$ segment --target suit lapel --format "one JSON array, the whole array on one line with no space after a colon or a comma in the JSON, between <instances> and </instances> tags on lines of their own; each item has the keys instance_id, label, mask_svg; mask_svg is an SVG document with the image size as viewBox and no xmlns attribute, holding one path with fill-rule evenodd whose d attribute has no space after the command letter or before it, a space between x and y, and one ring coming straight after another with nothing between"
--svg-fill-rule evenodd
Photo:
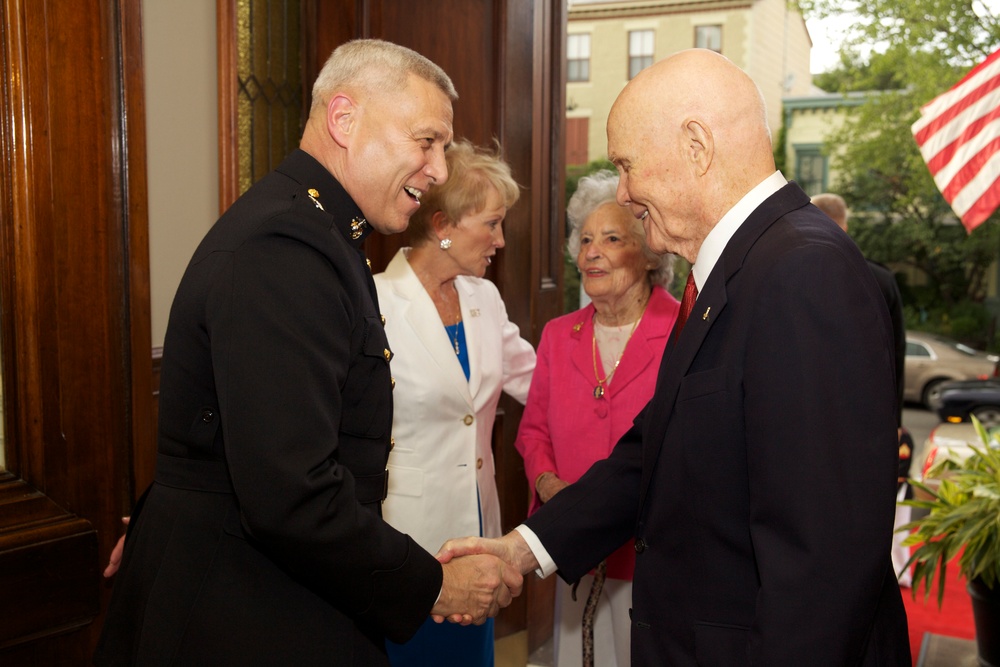
<instances>
[{"instance_id":1,"label":"suit lapel","mask_svg":"<svg viewBox=\"0 0 1000 667\"><path fill-rule=\"evenodd\" d=\"M729 241L700 293L689 318L680 335L671 334L658 375L655 393L646 410L643 434L643 463L640 502L642 508L666 434L682 381L690 368L703 343L727 305L727 284L738 272L751 248L769 227L785 214L809 203L809 198L795 183L789 183L772 195L754 210Z\"/></svg>"},{"instance_id":2,"label":"suit lapel","mask_svg":"<svg viewBox=\"0 0 1000 667\"><path fill-rule=\"evenodd\" d=\"M593 326L594 306L590 304L578 313L578 318L570 328L570 338L573 342L570 354L574 367L584 378L589 385L596 386L597 382L594 376L593 343Z\"/></svg>"},{"instance_id":3,"label":"suit lapel","mask_svg":"<svg viewBox=\"0 0 1000 667\"><path fill-rule=\"evenodd\" d=\"M641 377L656 356L656 345L662 345L660 339L670 335L669 326L670 311L664 310L659 302L668 300L666 293L653 290L650 303L636 330L627 344L622 360L611 381L609 389L612 396L620 392L632 382Z\"/></svg>"},{"instance_id":4,"label":"suit lapel","mask_svg":"<svg viewBox=\"0 0 1000 667\"><path fill-rule=\"evenodd\" d=\"M426 354L438 368L441 374L449 380L448 384L454 387L472 408L472 396L462 368L454 352L453 344L446 332L432 300L402 254L395 257L387 268L386 273L391 279L396 293L405 305L401 314L415 334L416 341L406 343L406 347L413 348L412 354Z\"/></svg>"},{"instance_id":5,"label":"suit lapel","mask_svg":"<svg viewBox=\"0 0 1000 667\"><path fill-rule=\"evenodd\" d=\"M459 296L465 334L470 370L470 375L467 383L470 400L477 395L482 383L484 354L482 349L483 341L483 326L482 305L477 298L472 283L459 277L456 281L456 288Z\"/></svg>"}]
</instances>

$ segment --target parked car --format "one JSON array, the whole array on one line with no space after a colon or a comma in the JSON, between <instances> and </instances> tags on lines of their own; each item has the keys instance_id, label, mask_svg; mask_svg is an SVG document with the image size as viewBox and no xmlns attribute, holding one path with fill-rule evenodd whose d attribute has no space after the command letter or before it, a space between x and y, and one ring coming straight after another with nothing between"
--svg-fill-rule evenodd
<instances>
[{"instance_id":1,"label":"parked car","mask_svg":"<svg viewBox=\"0 0 1000 667\"><path fill-rule=\"evenodd\" d=\"M948 473L933 467L947 459L959 465L972 454L972 445L982 448L982 442L971 421L958 423L944 422L932 429L922 448L915 453L915 463L920 462L911 469L911 477L922 482L931 489L935 489L940 483L940 479ZM991 447L1000 447L1000 427L987 428ZM920 489L914 487L914 496L921 499L929 499Z\"/></svg>"},{"instance_id":2,"label":"parked car","mask_svg":"<svg viewBox=\"0 0 1000 667\"><path fill-rule=\"evenodd\" d=\"M940 385L938 415L942 421L954 423L968 422L973 414L987 427L1000 426L1000 379L955 381Z\"/></svg>"},{"instance_id":3,"label":"parked car","mask_svg":"<svg viewBox=\"0 0 1000 667\"><path fill-rule=\"evenodd\" d=\"M937 409L942 385L946 382L957 380L986 379L1000 376L1000 356L985 353L958 342L939 335L922 332L907 332L904 377L904 400L921 403L931 409Z\"/></svg>"}]
</instances>

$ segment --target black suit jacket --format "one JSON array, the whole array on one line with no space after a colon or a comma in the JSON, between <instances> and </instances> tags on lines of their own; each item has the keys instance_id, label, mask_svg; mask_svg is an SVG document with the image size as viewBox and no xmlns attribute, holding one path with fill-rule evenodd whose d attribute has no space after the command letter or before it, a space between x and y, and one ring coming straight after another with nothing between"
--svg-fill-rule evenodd
<instances>
[{"instance_id":1,"label":"black suit jacket","mask_svg":"<svg viewBox=\"0 0 1000 667\"><path fill-rule=\"evenodd\" d=\"M896 389L898 405L898 421L902 424L903 389L905 362L905 324L901 294L893 272L885 266L872 260L867 261L886 302L890 317L893 335L895 367Z\"/></svg>"},{"instance_id":2,"label":"black suit jacket","mask_svg":"<svg viewBox=\"0 0 1000 667\"><path fill-rule=\"evenodd\" d=\"M896 424L890 330L885 303L862 256L846 234L830 222L795 184L789 184L760 205L733 236L705 284L682 334L668 343L653 398L611 454L527 520L568 581L575 580L630 537L636 537L637 558L633 590L632 647L633 665L776 665L910 665L905 613L889 559L894 509Z\"/></svg>"},{"instance_id":3,"label":"black suit jacket","mask_svg":"<svg viewBox=\"0 0 1000 667\"><path fill-rule=\"evenodd\" d=\"M97 659L100 664L281 664L386 665L382 636L404 642L425 620L441 586L441 566L409 538L382 522L380 510L392 419L389 348L380 319L373 280L360 248L364 236L352 238L351 221L364 219L359 209L332 176L308 154L298 150L239 199L210 230L190 261L171 309L163 353L156 480L133 515Z\"/></svg>"}]
</instances>

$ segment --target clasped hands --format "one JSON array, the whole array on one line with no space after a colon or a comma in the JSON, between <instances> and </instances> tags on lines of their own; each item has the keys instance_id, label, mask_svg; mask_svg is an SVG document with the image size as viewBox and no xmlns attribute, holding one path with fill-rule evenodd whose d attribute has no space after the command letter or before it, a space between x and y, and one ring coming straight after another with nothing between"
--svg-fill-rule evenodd
<instances>
[{"instance_id":1,"label":"clasped hands","mask_svg":"<svg viewBox=\"0 0 1000 667\"><path fill-rule=\"evenodd\" d=\"M443 567L443 582L441 595L431 611L432 618L439 623L445 620L463 625L481 624L507 606L522 590L524 574L538 566L526 542L515 530L503 537L494 539L471 537L448 540L436 555Z\"/></svg>"}]
</instances>

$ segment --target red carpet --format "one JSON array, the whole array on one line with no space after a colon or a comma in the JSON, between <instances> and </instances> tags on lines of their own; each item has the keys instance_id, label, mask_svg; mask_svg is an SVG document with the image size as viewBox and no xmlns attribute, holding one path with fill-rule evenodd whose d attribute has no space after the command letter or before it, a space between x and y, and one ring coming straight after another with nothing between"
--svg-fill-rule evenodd
<instances>
[{"instance_id":1,"label":"red carpet","mask_svg":"<svg viewBox=\"0 0 1000 667\"><path fill-rule=\"evenodd\" d=\"M935 583L925 601L925 590L920 587L914 600L913 589L901 588L904 605L906 609L913 665L917 664L924 633L929 633L966 639L974 639L975 633L970 597L966 590L966 581L959 577L959 569L956 563L951 563L948 567L945 595L940 610L937 604L937 587Z\"/></svg>"}]
</instances>

